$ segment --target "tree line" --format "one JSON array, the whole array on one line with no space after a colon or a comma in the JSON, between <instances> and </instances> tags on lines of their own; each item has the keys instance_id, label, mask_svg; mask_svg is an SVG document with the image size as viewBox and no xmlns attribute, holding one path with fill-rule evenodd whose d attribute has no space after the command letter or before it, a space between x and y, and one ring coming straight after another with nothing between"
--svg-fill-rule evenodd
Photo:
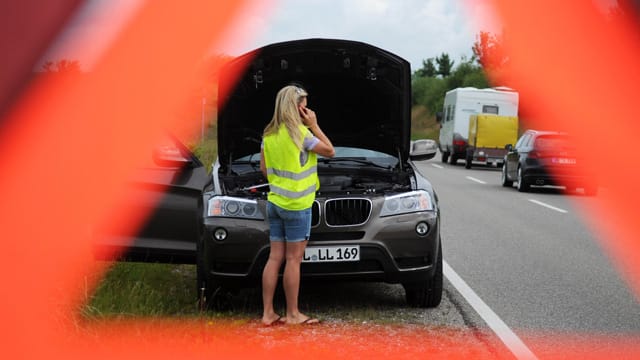
<instances>
[{"instance_id":1,"label":"tree line","mask_svg":"<svg viewBox=\"0 0 640 360\"><path fill-rule=\"evenodd\" d=\"M476 39L472 47L473 54L471 58L461 58L458 64L451 60L448 54L443 53L438 56L423 60L422 67L412 73L412 105L424 105L431 116L435 116L437 112L442 111L445 93L450 90L460 87L468 87L485 88L495 86L504 86L511 87L506 76L506 70L509 66L509 56L504 47L508 40L504 32L498 35L482 31L476 35ZM613 0L604 14L604 19L608 22L615 23L626 22L634 25L640 30L640 9L637 5L639 1L631 1ZM526 117L528 112L534 109L528 107L526 99L521 99L520 113ZM486 75L491 73L491 79Z\"/></svg>"},{"instance_id":2,"label":"tree line","mask_svg":"<svg viewBox=\"0 0 640 360\"><path fill-rule=\"evenodd\" d=\"M457 65L446 52L437 56L423 60L422 67L414 71L412 75L412 105L421 105L425 106L430 115L434 115L443 108L445 92L460 87L468 87L485 88L504 84L492 85L487 75L489 71L493 73L497 72L509 61L503 50L503 41L502 37L486 32L479 32L472 47L473 54L471 58L462 57Z\"/></svg>"}]
</instances>

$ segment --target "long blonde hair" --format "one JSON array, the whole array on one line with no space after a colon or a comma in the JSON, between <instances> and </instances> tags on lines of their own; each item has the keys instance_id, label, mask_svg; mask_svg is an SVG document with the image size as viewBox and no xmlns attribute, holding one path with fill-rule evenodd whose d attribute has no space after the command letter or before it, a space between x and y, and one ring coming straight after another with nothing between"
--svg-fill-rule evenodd
<instances>
[{"instance_id":1,"label":"long blonde hair","mask_svg":"<svg viewBox=\"0 0 640 360\"><path fill-rule=\"evenodd\" d=\"M293 85L288 85L281 89L276 96L275 107L272 119L264 129L263 136L265 136L277 133L280 126L284 125L288 131L289 135L298 148L302 149L303 138L298 125L302 124L302 120L298 110L298 106L308 94L304 89Z\"/></svg>"}]
</instances>

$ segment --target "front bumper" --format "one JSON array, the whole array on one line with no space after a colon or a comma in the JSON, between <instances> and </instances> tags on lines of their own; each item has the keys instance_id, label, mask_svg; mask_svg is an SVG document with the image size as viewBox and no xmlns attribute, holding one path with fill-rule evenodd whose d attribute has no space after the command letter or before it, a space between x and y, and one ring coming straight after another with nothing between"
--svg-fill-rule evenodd
<instances>
[{"instance_id":1,"label":"front bumper","mask_svg":"<svg viewBox=\"0 0 640 360\"><path fill-rule=\"evenodd\" d=\"M302 263L301 276L306 279L371 281L393 283L406 283L423 281L433 275L436 256L439 251L439 219L436 212L428 211L380 218L372 217L365 225L355 226L329 227L322 223L312 228L310 241L308 247L322 246L355 245L360 246L360 261ZM213 281L229 286L246 287L259 285L264 266L269 256L268 223L264 221L216 218L207 218L205 222L206 232L204 251L205 266L210 277ZM429 224L429 230L423 237L416 234L415 227L420 221ZM224 228L229 236L223 241L216 241L212 235L217 228Z\"/></svg>"}]
</instances>

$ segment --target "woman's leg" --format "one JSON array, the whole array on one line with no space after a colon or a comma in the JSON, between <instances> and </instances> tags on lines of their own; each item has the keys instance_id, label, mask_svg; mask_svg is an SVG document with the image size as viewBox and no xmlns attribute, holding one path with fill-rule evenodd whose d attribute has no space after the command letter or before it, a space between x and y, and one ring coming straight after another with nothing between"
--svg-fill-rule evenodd
<instances>
[{"instance_id":1,"label":"woman's leg","mask_svg":"<svg viewBox=\"0 0 640 360\"><path fill-rule=\"evenodd\" d=\"M286 317L287 323L299 323L308 318L299 312L298 301L300 282L300 268L305 249L308 241L300 241L298 242L287 242L286 247L286 261L283 278L283 284L286 301Z\"/></svg>"},{"instance_id":2,"label":"woman's leg","mask_svg":"<svg viewBox=\"0 0 640 360\"><path fill-rule=\"evenodd\" d=\"M308 240L297 242L286 242L286 261L283 279L283 283L286 301L286 320L287 324L299 324L303 323L310 324L318 323L320 320L313 319L299 311L298 300L301 274L300 269L303 256Z\"/></svg>"},{"instance_id":3,"label":"woman's leg","mask_svg":"<svg viewBox=\"0 0 640 360\"><path fill-rule=\"evenodd\" d=\"M279 315L274 311L273 301L278 279L279 270L284 259L285 249L285 243L282 241L270 241L270 249L269 258L264 268L262 276L263 317L261 321L265 324L271 324L279 318Z\"/></svg>"}]
</instances>

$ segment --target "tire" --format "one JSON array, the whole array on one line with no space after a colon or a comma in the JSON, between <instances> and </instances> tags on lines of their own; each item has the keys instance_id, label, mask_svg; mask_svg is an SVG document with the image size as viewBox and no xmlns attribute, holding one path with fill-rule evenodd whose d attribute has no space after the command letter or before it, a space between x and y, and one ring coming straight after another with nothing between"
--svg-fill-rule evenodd
<instances>
[{"instance_id":1,"label":"tire","mask_svg":"<svg viewBox=\"0 0 640 360\"><path fill-rule=\"evenodd\" d=\"M204 256L206 249L204 249L204 236L201 241L197 243L196 258L196 288L198 299L197 303L199 311L206 311L210 310L219 311L225 311L230 309L232 305L231 293L208 275L208 268Z\"/></svg>"},{"instance_id":2,"label":"tire","mask_svg":"<svg viewBox=\"0 0 640 360\"><path fill-rule=\"evenodd\" d=\"M201 311L208 309L207 300L211 298L214 289L208 286L208 280L206 268L204 262L204 251L202 242L205 240L201 240L197 243L196 256L196 289L198 308Z\"/></svg>"},{"instance_id":3,"label":"tire","mask_svg":"<svg viewBox=\"0 0 640 360\"><path fill-rule=\"evenodd\" d=\"M411 283L403 284L405 291L407 304L412 307L431 308L437 307L440 303L442 298L443 284L443 271L442 248L441 240L439 242L439 251L436 260L434 275L422 283Z\"/></svg>"},{"instance_id":4,"label":"tire","mask_svg":"<svg viewBox=\"0 0 640 360\"><path fill-rule=\"evenodd\" d=\"M517 178L518 183L517 188L519 192L528 192L530 188L530 185L526 182L522 176L522 171L521 167L518 167L517 176L518 180Z\"/></svg>"},{"instance_id":5,"label":"tire","mask_svg":"<svg viewBox=\"0 0 640 360\"><path fill-rule=\"evenodd\" d=\"M456 165L458 158L458 156L454 153L453 152L450 156L449 160L449 164L454 165Z\"/></svg>"},{"instance_id":6,"label":"tire","mask_svg":"<svg viewBox=\"0 0 640 360\"><path fill-rule=\"evenodd\" d=\"M441 159L442 163L447 163L447 162L449 158L449 152L447 151L443 151L445 152L441 152Z\"/></svg>"},{"instance_id":7,"label":"tire","mask_svg":"<svg viewBox=\"0 0 640 360\"><path fill-rule=\"evenodd\" d=\"M507 171L507 167L503 165L502 167L501 176L501 183L503 187L512 187L513 185L513 181L508 179Z\"/></svg>"}]
</instances>

